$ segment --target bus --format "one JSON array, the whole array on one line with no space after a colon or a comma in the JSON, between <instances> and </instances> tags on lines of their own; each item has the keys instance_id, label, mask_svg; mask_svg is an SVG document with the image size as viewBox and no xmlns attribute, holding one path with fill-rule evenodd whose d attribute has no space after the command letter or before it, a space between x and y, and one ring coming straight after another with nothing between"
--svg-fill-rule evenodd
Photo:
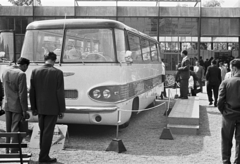
<instances>
[{"instance_id":1,"label":"bus","mask_svg":"<svg viewBox=\"0 0 240 164\"><path fill-rule=\"evenodd\" d=\"M27 27L21 53L21 57L28 58L31 62L26 72L28 85L30 85L30 78L32 70L43 65L44 65L44 55L50 52L54 52L57 56L55 67L63 71L64 77L65 98L66 104L66 111L63 119L58 119L58 123L88 124L107 125L116 125L118 121L118 111L122 110L120 117L120 126L124 127L128 125L131 117L134 114L150 105L161 93L163 89L162 76L162 64L160 56L159 43L155 39L124 24L115 20L103 19L58 19L56 20L47 20L32 22ZM37 121L38 119L29 112L30 116L29 121Z\"/></svg>"}]
</instances>

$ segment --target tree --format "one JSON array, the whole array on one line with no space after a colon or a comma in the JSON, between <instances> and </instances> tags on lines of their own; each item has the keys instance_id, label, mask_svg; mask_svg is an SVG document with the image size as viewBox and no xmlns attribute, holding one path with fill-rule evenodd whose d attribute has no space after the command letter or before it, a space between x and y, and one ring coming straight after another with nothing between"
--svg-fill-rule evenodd
<instances>
[{"instance_id":1,"label":"tree","mask_svg":"<svg viewBox=\"0 0 240 164\"><path fill-rule=\"evenodd\" d=\"M15 6L29 6L33 4L34 2L34 5L41 5L41 0L7 0Z\"/></svg>"},{"instance_id":2,"label":"tree","mask_svg":"<svg viewBox=\"0 0 240 164\"><path fill-rule=\"evenodd\" d=\"M221 3L225 2L222 0L209 0L203 4L203 7L221 7Z\"/></svg>"}]
</instances>

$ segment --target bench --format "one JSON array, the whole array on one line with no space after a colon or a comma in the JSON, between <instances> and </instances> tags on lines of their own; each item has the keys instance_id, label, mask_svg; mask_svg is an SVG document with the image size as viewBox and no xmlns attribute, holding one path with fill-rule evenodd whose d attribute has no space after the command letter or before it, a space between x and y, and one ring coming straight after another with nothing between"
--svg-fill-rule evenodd
<instances>
[{"instance_id":1,"label":"bench","mask_svg":"<svg viewBox=\"0 0 240 164\"><path fill-rule=\"evenodd\" d=\"M9 139L11 137L18 137L18 143L0 143L0 148L6 148L4 149L15 148L19 148L19 153L13 153L7 154L9 153L1 154L0 155L0 163L21 163L21 164L25 163L29 163L30 161L31 153L22 153L22 148L27 148L27 144L24 144L20 142L21 140L20 141L21 136L23 138L27 136L26 132L0 132L0 137L5 137Z\"/></svg>"}]
</instances>

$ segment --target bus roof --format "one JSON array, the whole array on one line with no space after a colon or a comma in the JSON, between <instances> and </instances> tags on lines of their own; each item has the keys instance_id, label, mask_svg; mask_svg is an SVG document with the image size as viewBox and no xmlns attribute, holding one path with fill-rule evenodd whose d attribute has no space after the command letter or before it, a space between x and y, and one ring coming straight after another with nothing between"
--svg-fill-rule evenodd
<instances>
[{"instance_id":1,"label":"bus roof","mask_svg":"<svg viewBox=\"0 0 240 164\"><path fill-rule=\"evenodd\" d=\"M157 41L156 40L141 32L122 23L118 21L107 19L57 19L53 20L48 20L36 21L31 23L27 26L27 30L42 30L47 29L45 30L56 29L68 29L87 28L112 28L125 29L134 33L145 36L146 37L155 41Z\"/></svg>"}]
</instances>

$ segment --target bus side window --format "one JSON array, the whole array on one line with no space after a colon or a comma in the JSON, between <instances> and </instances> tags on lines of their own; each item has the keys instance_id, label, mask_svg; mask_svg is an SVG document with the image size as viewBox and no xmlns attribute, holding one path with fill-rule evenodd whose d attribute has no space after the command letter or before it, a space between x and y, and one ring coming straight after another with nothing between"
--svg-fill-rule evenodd
<instances>
[{"instance_id":1,"label":"bus side window","mask_svg":"<svg viewBox=\"0 0 240 164\"><path fill-rule=\"evenodd\" d=\"M151 56L152 60L154 61L158 61L158 56L156 44L152 42L150 42Z\"/></svg>"},{"instance_id":2,"label":"bus side window","mask_svg":"<svg viewBox=\"0 0 240 164\"><path fill-rule=\"evenodd\" d=\"M141 41L142 52L143 56L143 60L146 61L150 61L151 60L150 53L149 41L145 39L142 38Z\"/></svg>"},{"instance_id":3,"label":"bus side window","mask_svg":"<svg viewBox=\"0 0 240 164\"><path fill-rule=\"evenodd\" d=\"M132 54L133 62L136 61L142 61L142 58L140 44L140 38L137 36L132 35L134 34L128 33L128 37L129 41L130 51L132 51Z\"/></svg>"}]
</instances>

